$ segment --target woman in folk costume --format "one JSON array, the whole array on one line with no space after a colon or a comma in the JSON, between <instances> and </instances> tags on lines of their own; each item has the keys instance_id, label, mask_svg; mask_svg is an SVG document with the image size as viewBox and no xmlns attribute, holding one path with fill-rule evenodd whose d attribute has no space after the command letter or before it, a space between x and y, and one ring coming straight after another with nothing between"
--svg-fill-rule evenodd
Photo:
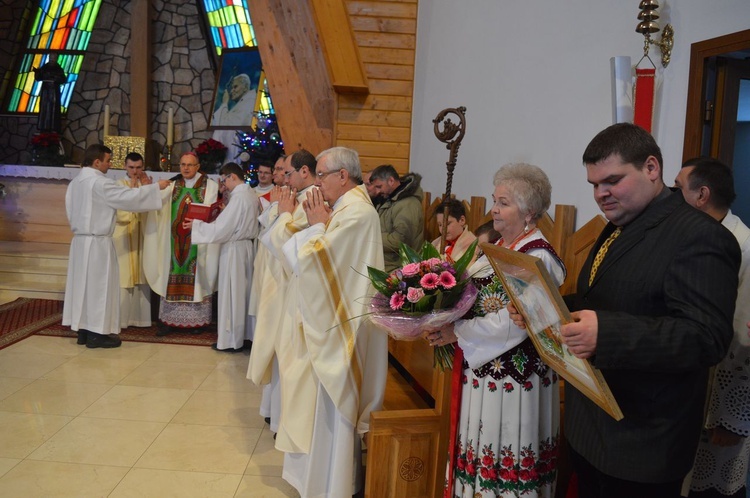
<instances>
[{"instance_id":1,"label":"woman in folk costume","mask_svg":"<svg viewBox=\"0 0 750 498\"><path fill-rule=\"evenodd\" d=\"M444 222L443 218L446 207L448 210L448 219L446 229L446 242L444 254L446 260L454 262L462 256L476 238L467 226L465 209L462 202L452 198L443 201L436 210L436 217L438 226L442 232ZM434 247L440 250L441 240L440 236L431 242Z\"/></svg>"},{"instance_id":2,"label":"woman in folk costume","mask_svg":"<svg viewBox=\"0 0 750 498\"><path fill-rule=\"evenodd\" d=\"M460 410L452 418L452 423L457 423L455 440L451 441L446 496L466 498L487 497L554 497L559 429L559 400L558 377L539 357L525 330L517 327L511 320L506 307L509 299L485 255L481 255L468 271L480 291L473 309L459 321L425 336L432 346L440 346L457 341L464 355L463 372L454 369L454 375L461 375ZM555 282L560 285L565 277L565 269L561 260L535 225L550 205L551 186L547 176L540 168L526 164L508 164L495 173L492 215L495 229L504 236L496 242L501 246L540 258Z\"/></svg>"}]
</instances>

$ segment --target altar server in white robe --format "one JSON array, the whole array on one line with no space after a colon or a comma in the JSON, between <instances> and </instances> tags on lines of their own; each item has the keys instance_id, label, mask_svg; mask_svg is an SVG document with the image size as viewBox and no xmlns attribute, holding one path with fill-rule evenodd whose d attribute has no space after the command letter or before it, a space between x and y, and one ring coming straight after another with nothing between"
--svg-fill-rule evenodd
<instances>
[{"instance_id":1,"label":"altar server in white robe","mask_svg":"<svg viewBox=\"0 0 750 498\"><path fill-rule=\"evenodd\" d=\"M144 274L142 264L143 226L146 215L118 209L113 239L118 258L120 278L120 327L124 329L130 326L141 327L148 327L152 325L151 314L151 291ZM128 188L137 188L141 186L140 178L144 175L144 161L142 155L136 152L130 152L125 159L125 167L126 177L119 179L117 183Z\"/></svg>"},{"instance_id":2,"label":"altar server in white robe","mask_svg":"<svg viewBox=\"0 0 750 498\"><path fill-rule=\"evenodd\" d=\"M269 226L260 239L266 263L260 289L258 306L257 335L253 345L247 376L258 385L265 384L261 406L261 414L270 419L270 429L277 433L281 409L281 392L277 352L282 347L280 331L294 327L297 322L296 288L290 288L291 269L286 263L282 249L284 244L296 233L308 227L307 218L301 204L308 190L312 189L315 183L316 159L310 152L302 149L285 158L283 169L285 188L275 192L278 199L264 213L261 223Z\"/></svg>"},{"instance_id":3,"label":"altar server in white robe","mask_svg":"<svg viewBox=\"0 0 750 498\"><path fill-rule=\"evenodd\" d=\"M117 209L139 212L158 209L162 206L162 198L159 191L170 185L166 179L153 184L144 174L141 178L142 188L133 189L118 185L116 181L105 176L111 165L111 149L98 143L87 147L81 171L70 183L66 192L66 213L74 236L71 243L65 294L62 323L78 333L78 343L91 348L111 348L120 346L120 287L117 257L112 239Z\"/></svg>"},{"instance_id":4,"label":"altar server in white robe","mask_svg":"<svg viewBox=\"0 0 750 498\"><path fill-rule=\"evenodd\" d=\"M382 238L378 215L362 182L358 154L351 149L336 147L322 152L318 157L316 189L311 190L303 204L310 227L294 235L284 246L284 253L298 283L299 325L282 331L289 336L278 353L282 387L282 418L275 447L285 452L283 478L293 485L303 497L349 497L361 488L361 438L369 429L370 412L382 406L387 368L387 338L366 320L368 297L374 293L366 274L368 266L383 268Z\"/></svg>"},{"instance_id":5,"label":"altar server in white robe","mask_svg":"<svg viewBox=\"0 0 750 498\"><path fill-rule=\"evenodd\" d=\"M148 213L144 237L144 272L151 289L161 297L159 314L160 330L156 335L164 335L173 331L184 331L195 332L210 324L212 319L212 295L215 289L218 273L218 244L208 244L197 246L192 244L190 232L182 228L188 204L194 202L210 205L217 201L219 184L199 172L200 164L196 152L187 152L180 157L180 173L163 193L166 202L161 210Z\"/></svg>"},{"instance_id":6,"label":"altar server in white robe","mask_svg":"<svg viewBox=\"0 0 750 498\"><path fill-rule=\"evenodd\" d=\"M283 270L279 261L271 255L266 247L260 240L278 216L278 194L281 190L281 186L274 186L265 200L261 198L262 214L258 217L260 228L254 265L252 288L248 310L248 318L254 324L254 342L259 346L252 350L246 376L249 380L257 380L256 384L263 386L259 413L269 424L271 431L276 433L278 429L278 419L280 411L280 390L278 376L278 367L274 354L274 348L272 342L265 349L265 353L255 352L255 362L253 362L253 351L263 349L263 342L268 343L273 335L260 333L257 326L259 316L263 315L263 326L265 331L269 325L269 318L281 316L282 297L278 290L278 283L283 277ZM257 378L252 377L253 365L260 371ZM272 362L272 370L265 369ZM256 341L256 336L262 336L261 340ZM259 358L266 356L265 361ZM263 364L263 369L257 366ZM268 377L263 379L267 372Z\"/></svg>"},{"instance_id":7,"label":"altar server in white robe","mask_svg":"<svg viewBox=\"0 0 750 498\"><path fill-rule=\"evenodd\" d=\"M252 323L248 316L248 308L253 278L253 266L255 255L255 240L259 232L258 223L259 201L256 193L245 181L245 174L241 167L235 163L226 163L220 170L221 180L231 194L229 203L214 222L208 223L198 220L185 220L184 227L192 230L192 243L197 244L220 243L218 290L218 324L217 328L218 340L212 347L217 351L232 352L242 352L245 339L252 340Z\"/></svg>"}]
</instances>

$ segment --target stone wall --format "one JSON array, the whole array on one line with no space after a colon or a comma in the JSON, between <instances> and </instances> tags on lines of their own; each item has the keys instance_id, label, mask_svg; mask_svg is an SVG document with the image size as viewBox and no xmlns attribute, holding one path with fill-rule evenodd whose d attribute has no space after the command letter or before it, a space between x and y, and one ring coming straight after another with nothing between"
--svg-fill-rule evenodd
<instances>
[{"instance_id":1,"label":"stone wall","mask_svg":"<svg viewBox=\"0 0 750 498\"><path fill-rule=\"evenodd\" d=\"M212 132L207 131L215 83L215 74L210 61L210 50L214 50L213 45L207 45L200 23L200 13L195 2L183 3L175 0L169 1L155 0L153 29L152 86L151 111L152 115L152 138L161 144L166 144L167 107L173 107L175 111L174 152L178 154L193 149L201 142L211 136Z\"/></svg>"},{"instance_id":2,"label":"stone wall","mask_svg":"<svg viewBox=\"0 0 750 498\"><path fill-rule=\"evenodd\" d=\"M4 78L1 82L5 87L6 98L13 84L9 72L15 62L15 57L23 37L19 35L22 26L28 26L28 19L24 17L28 2L24 0L10 0L3 2L3 7L0 11L0 77ZM36 126L37 116L10 116L0 113L0 162L15 163L21 162L21 156L26 152L28 137L37 131Z\"/></svg>"},{"instance_id":3,"label":"stone wall","mask_svg":"<svg viewBox=\"0 0 750 498\"><path fill-rule=\"evenodd\" d=\"M207 129L215 78L208 51L214 48L207 45L201 28L198 9L195 3L184 3L179 0L153 0L152 5L152 73L150 113L151 119L151 138L159 150L166 143L167 107L174 107L175 113L174 153L178 154L191 149L212 134ZM103 137L103 113L105 104L110 106L110 135L129 135L131 113L144 111L132 109L130 104L131 30L131 3L117 0L103 0L68 110L63 120L63 147L74 162L80 162L87 145L101 141ZM0 163L28 163L29 155L26 151L29 138L36 130L36 116L1 116L0 124ZM0 27L13 20L0 15ZM18 27L0 33L18 33ZM0 48L7 44L0 37Z\"/></svg>"}]
</instances>

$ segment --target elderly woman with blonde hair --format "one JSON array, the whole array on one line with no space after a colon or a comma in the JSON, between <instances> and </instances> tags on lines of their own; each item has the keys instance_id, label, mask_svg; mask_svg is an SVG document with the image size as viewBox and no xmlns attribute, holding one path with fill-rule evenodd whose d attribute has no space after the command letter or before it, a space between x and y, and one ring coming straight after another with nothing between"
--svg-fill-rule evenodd
<instances>
[{"instance_id":1,"label":"elderly woman with blonde hair","mask_svg":"<svg viewBox=\"0 0 750 498\"><path fill-rule=\"evenodd\" d=\"M495 274L486 256L481 255L468 271L480 292L472 310L461 319L439 330L427 333L426 338L434 347L457 341L464 356L463 371L453 373L461 376L462 386L459 412L452 417L456 424L456 440L449 442L451 458L447 474L448 496L465 498L512 497L518 496L550 498L554 497L559 430L559 395L557 374L542 362L526 332L513 323L506 308L509 300L500 280ZM527 164L509 164L500 168L494 178L493 206L491 212L495 229L503 235L495 244L540 258L559 286L565 278L565 266L535 224L550 206L551 186L548 177L540 168Z\"/></svg>"}]
</instances>

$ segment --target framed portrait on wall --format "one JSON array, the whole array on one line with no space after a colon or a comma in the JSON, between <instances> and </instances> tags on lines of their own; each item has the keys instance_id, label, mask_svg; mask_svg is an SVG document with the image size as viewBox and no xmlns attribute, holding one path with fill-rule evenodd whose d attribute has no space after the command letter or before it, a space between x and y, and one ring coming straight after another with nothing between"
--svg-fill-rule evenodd
<instances>
[{"instance_id":1,"label":"framed portrait on wall","mask_svg":"<svg viewBox=\"0 0 750 498\"><path fill-rule=\"evenodd\" d=\"M560 331L561 325L572 322L572 317L549 273L539 258L483 242L481 247L503 285L508 295L518 311L522 314L526 322L528 334L543 361L568 382L580 391L616 420L621 420L623 415L601 372L584 359L575 357L562 342Z\"/></svg>"},{"instance_id":2,"label":"framed portrait on wall","mask_svg":"<svg viewBox=\"0 0 750 498\"><path fill-rule=\"evenodd\" d=\"M262 64L257 46L237 49L224 49L221 55L214 93L209 129L216 130L251 130L255 111L260 94L259 85L262 73Z\"/></svg>"}]
</instances>

